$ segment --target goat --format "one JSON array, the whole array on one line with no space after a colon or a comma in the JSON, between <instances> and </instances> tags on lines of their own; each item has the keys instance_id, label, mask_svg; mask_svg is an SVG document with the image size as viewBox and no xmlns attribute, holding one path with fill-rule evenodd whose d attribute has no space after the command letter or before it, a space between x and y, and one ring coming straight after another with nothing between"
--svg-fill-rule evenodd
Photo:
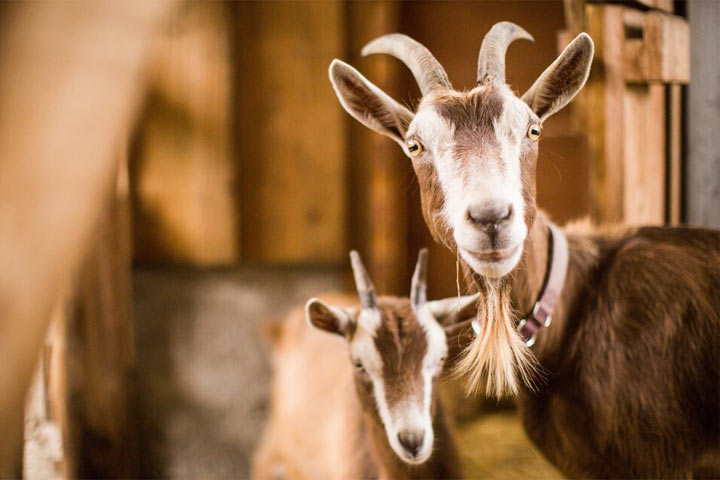
<instances>
[{"instance_id":1,"label":"goat","mask_svg":"<svg viewBox=\"0 0 720 480\"><path fill-rule=\"evenodd\" d=\"M343 296L332 297L332 306L314 297L306 303L305 316L312 329L306 325L301 311L292 312L283 325L275 350L270 417L259 449L253 463L253 478L377 478L392 479L415 478L458 478L460 458L436 389L438 377L445 363L461 351L452 348L457 342L457 325L466 324L473 317L477 295L436 301L426 301L425 287L426 253L424 249L419 256L412 284L411 298L378 297L357 253L352 251L351 259L362 308L351 307L353 300ZM446 330L440 322L449 323Z\"/></svg>"},{"instance_id":2,"label":"goat","mask_svg":"<svg viewBox=\"0 0 720 480\"><path fill-rule=\"evenodd\" d=\"M330 79L342 106L361 123L399 143L411 161L420 185L423 216L434 238L456 252L480 292L475 335L458 366L458 372L469 374L471 391L485 378L489 394L515 394L526 432L541 452L569 477L686 477L705 474L720 476L720 231L686 227L598 228L577 224L559 230L535 205L535 168L543 122L570 102L588 79L594 46L588 34L580 33L519 99L505 83L505 52L513 40L533 38L517 25L504 21L493 26L482 42L478 58L477 86L469 91L454 91L442 66L423 45L400 33L381 37L364 46L363 55L385 53L397 57L411 69L423 95L415 113L400 105L350 66L336 59L330 64ZM520 320L515 312L531 312Z\"/></svg>"}]
</instances>

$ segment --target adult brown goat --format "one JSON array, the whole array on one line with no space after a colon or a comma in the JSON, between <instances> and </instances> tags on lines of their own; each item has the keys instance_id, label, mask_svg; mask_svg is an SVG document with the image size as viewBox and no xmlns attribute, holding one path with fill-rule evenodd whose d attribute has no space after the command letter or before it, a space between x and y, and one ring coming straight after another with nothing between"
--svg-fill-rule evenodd
<instances>
[{"instance_id":1,"label":"adult brown goat","mask_svg":"<svg viewBox=\"0 0 720 480\"><path fill-rule=\"evenodd\" d=\"M481 293L475 337L468 346L459 370L469 375L472 389L484 378L491 394L516 393L526 432L535 444L562 472L571 477L613 478L720 476L720 232L705 229L652 227L605 230L579 225L558 229L535 206L535 169L542 123L576 96L588 77L594 48L589 36L580 33L520 99L505 83L505 53L512 40L533 38L513 23L502 22L494 26L482 41L478 64L478 86L469 91L454 91L441 66L425 47L405 35L393 34L376 39L363 49L363 54L388 53L408 64L424 95L415 113L397 103L350 66L336 59L330 66L330 78L343 107L360 122L398 142L411 160L420 185L424 218L434 237L459 255ZM513 312L529 313L520 320Z\"/></svg>"}]
</instances>

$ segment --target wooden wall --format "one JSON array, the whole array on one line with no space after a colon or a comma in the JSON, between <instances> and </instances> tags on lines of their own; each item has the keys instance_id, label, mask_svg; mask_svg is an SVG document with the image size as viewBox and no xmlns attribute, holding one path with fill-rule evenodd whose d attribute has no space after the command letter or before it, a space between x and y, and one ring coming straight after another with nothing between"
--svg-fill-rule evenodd
<instances>
[{"instance_id":1,"label":"wooden wall","mask_svg":"<svg viewBox=\"0 0 720 480\"><path fill-rule=\"evenodd\" d=\"M720 57L717 52L720 41L720 30L718 26L720 19L720 2L712 1L696 1L688 3L688 11L691 30L691 57L692 81L688 88L688 141L687 186L686 191L687 219L689 223L720 228L720 134Z\"/></svg>"},{"instance_id":2,"label":"wooden wall","mask_svg":"<svg viewBox=\"0 0 720 480\"><path fill-rule=\"evenodd\" d=\"M454 257L442 247L434 244L421 217L417 187L410 164L393 142L361 126L341 109L326 75L332 58L345 59L400 101L414 106L418 90L405 66L389 56L359 57L361 47L376 36L402 30L427 45L445 67L456 89L475 86L476 57L482 37L497 20L512 20L527 29L537 41L513 43L507 55L508 83L521 95L581 28L589 31L596 43L596 58L588 85L576 101L545 123L537 174L539 206L560 224L587 216L601 222L679 222L681 211L681 84L687 81L682 54L688 26L680 19L654 9L668 7L666 0L647 0L652 10L638 10L624 5L562 0L437 2L281 2L193 3L178 15L158 49L154 86L132 151L136 262L199 265L275 264L292 265L347 265L347 250L359 249L381 292L405 294L416 253L421 247L430 246L431 295L453 295L456 274Z\"/></svg>"},{"instance_id":3,"label":"wooden wall","mask_svg":"<svg viewBox=\"0 0 720 480\"><path fill-rule=\"evenodd\" d=\"M242 2L233 4L234 15L237 91L236 95L238 123L234 132L238 153L239 181L236 185L241 227L240 252L242 261L281 264L339 263L346 258L346 124L328 81L327 70L330 59L344 55L344 5L340 2L281 2Z\"/></svg>"},{"instance_id":4,"label":"wooden wall","mask_svg":"<svg viewBox=\"0 0 720 480\"><path fill-rule=\"evenodd\" d=\"M238 261L238 216L236 211L237 171L232 141L235 136L231 94L233 90L229 31L230 23L228 4L221 2L188 2L177 10L155 42L143 112L137 124L131 147L130 170L134 228L135 260L141 263L174 263L204 265L226 265Z\"/></svg>"}]
</instances>

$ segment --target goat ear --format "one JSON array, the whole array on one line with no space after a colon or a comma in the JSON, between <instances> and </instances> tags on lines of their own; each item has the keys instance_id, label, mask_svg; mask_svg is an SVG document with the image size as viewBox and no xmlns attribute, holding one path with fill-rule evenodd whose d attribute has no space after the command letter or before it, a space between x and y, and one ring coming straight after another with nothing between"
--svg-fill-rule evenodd
<instances>
[{"instance_id":1,"label":"goat ear","mask_svg":"<svg viewBox=\"0 0 720 480\"><path fill-rule=\"evenodd\" d=\"M522 98L539 117L541 122L567 105L582 88L588 77L593 56L594 47L591 38L585 33L581 33L568 45L560 55L538 78Z\"/></svg>"},{"instance_id":2,"label":"goat ear","mask_svg":"<svg viewBox=\"0 0 720 480\"><path fill-rule=\"evenodd\" d=\"M408 126L415 115L390 97L364 77L353 67L335 58L331 64L329 70L330 80L341 104L347 112L365 126L394 140L401 146L406 153L405 136Z\"/></svg>"},{"instance_id":3,"label":"goat ear","mask_svg":"<svg viewBox=\"0 0 720 480\"><path fill-rule=\"evenodd\" d=\"M477 292L476 294L459 297L452 297L444 299L427 302L428 308L435 319L445 328L451 327L457 323L477 315L477 304L481 295Z\"/></svg>"},{"instance_id":4,"label":"goat ear","mask_svg":"<svg viewBox=\"0 0 720 480\"><path fill-rule=\"evenodd\" d=\"M309 324L315 328L328 332L344 336L348 329L351 318L350 314L346 311L340 308L328 305L320 299L312 298L306 304L306 318Z\"/></svg>"},{"instance_id":5,"label":"goat ear","mask_svg":"<svg viewBox=\"0 0 720 480\"><path fill-rule=\"evenodd\" d=\"M429 302L428 306L432 315L441 325L445 331L448 349L448 361L447 365L452 365L459 356L462 351L470 344L474 336L471 326L471 322L477 315L477 305L481 294L473 294L475 295L464 296L459 298L455 297Z\"/></svg>"}]
</instances>

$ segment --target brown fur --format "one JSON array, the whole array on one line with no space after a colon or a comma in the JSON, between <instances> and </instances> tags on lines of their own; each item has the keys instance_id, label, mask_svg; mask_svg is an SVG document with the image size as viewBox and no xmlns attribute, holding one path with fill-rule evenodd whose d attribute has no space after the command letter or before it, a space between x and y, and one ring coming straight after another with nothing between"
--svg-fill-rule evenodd
<instances>
[{"instance_id":1,"label":"brown fur","mask_svg":"<svg viewBox=\"0 0 720 480\"><path fill-rule=\"evenodd\" d=\"M709 466L720 464L720 305L720 232L687 228L616 228L600 231L583 225L567 228L570 247L570 264L565 288L549 328L542 330L533 349L544 375L535 377L535 391L525 386L518 398L527 434L554 464L570 477L689 477L696 471L720 473ZM528 313L540 292L547 265L548 237L546 220L535 211L535 170L537 143L527 143L521 154L523 191L527 206L525 222L530 227L521 262L507 278L496 299L486 294L484 309L509 302L515 314L509 317L511 322ZM427 223L453 251L452 232L433 208L441 208L444 201L433 170L418 174ZM448 118L465 127L455 134L460 143L456 161L463 161L463 131L473 120L487 125L487 109L477 104L476 97L446 94ZM488 336L487 332L474 340L458 367L492 378L492 369L508 362L482 363L484 371L471 371L484 354L481 345L502 342L503 335ZM476 275L474 280L487 291L488 281ZM495 356L505 351L505 345L495 345ZM492 327L485 318L485 331Z\"/></svg>"},{"instance_id":2,"label":"brown fur","mask_svg":"<svg viewBox=\"0 0 720 480\"><path fill-rule=\"evenodd\" d=\"M269 420L262 441L253 463L253 479L326 479L373 478L393 479L414 478L459 478L459 460L451 430L435 388L432 401L433 425L435 440L433 455L423 465L413 466L401 461L389 445L384 427L377 411L371 384L353 369L345 342L339 337L315 330L306 324L303 312L300 308L289 315L273 356L274 369ZM382 324L377 333L376 344L382 353L385 374L394 379L397 392L421 389L415 382L404 384L408 368L418 368L426 347L424 334L406 298L379 297ZM355 303L354 297L324 296L332 305L351 306ZM388 394L388 403L394 402Z\"/></svg>"}]
</instances>

